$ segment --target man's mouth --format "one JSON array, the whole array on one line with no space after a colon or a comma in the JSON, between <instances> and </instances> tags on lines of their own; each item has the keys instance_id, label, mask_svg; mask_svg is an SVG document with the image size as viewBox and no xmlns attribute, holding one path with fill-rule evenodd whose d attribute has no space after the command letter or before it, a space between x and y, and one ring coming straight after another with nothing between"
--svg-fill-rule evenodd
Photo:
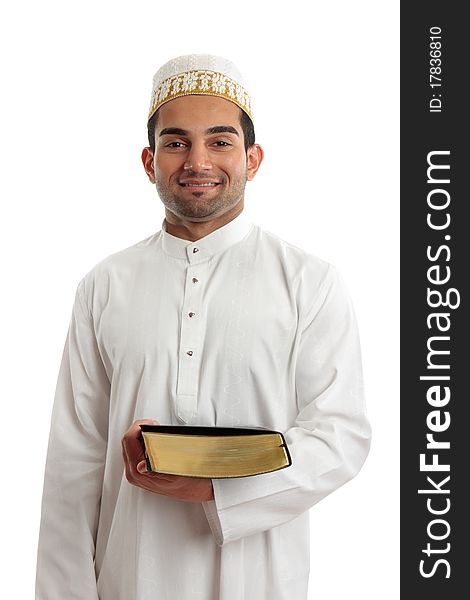
<instances>
[{"instance_id":1,"label":"man's mouth","mask_svg":"<svg viewBox=\"0 0 470 600\"><path fill-rule=\"evenodd\" d=\"M212 188L217 186L221 182L209 181L188 180L184 180L179 182L179 185L183 187L191 188L195 188L199 189L204 188Z\"/></svg>"},{"instance_id":2,"label":"man's mouth","mask_svg":"<svg viewBox=\"0 0 470 600\"><path fill-rule=\"evenodd\" d=\"M209 187L214 187L219 184L217 183L206 183L202 184L188 183L182 183L181 186L186 187L196 187L200 188Z\"/></svg>"}]
</instances>

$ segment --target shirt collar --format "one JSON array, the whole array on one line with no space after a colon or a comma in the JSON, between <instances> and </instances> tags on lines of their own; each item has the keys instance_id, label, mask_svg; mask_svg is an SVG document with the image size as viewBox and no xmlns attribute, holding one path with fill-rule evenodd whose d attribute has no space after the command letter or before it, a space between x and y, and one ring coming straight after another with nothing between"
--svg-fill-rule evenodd
<instances>
[{"instance_id":1,"label":"shirt collar","mask_svg":"<svg viewBox=\"0 0 470 600\"><path fill-rule=\"evenodd\" d=\"M252 222L249 216L243 211L231 221L218 229L194 242L173 236L167 232L167 224L165 219L163 220L161 233L162 237L162 247L165 253L177 258L186 259L192 264L207 260L213 256L222 252L231 246L242 240L249 232L252 226Z\"/></svg>"}]
</instances>

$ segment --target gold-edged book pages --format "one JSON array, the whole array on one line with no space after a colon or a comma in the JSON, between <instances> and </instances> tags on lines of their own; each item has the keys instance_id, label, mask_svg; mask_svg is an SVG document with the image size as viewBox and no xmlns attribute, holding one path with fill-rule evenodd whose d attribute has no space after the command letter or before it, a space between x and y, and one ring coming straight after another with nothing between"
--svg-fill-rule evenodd
<instances>
[{"instance_id":1,"label":"gold-edged book pages","mask_svg":"<svg viewBox=\"0 0 470 600\"><path fill-rule=\"evenodd\" d=\"M259 427L254 428L156 425L140 425L144 442L148 470L164 474L172 474L192 477L215 478L227 478L251 476L278 470L291 465L291 458L282 433Z\"/></svg>"}]
</instances>

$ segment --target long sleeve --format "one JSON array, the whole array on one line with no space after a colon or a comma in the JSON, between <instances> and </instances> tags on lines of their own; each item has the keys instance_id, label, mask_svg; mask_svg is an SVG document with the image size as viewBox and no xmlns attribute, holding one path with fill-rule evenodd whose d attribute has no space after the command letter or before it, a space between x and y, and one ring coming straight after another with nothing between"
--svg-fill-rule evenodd
<instances>
[{"instance_id":1,"label":"long sleeve","mask_svg":"<svg viewBox=\"0 0 470 600\"><path fill-rule=\"evenodd\" d=\"M95 337L92 318L86 306L84 295L84 279L78 285L58 378L53 409L44 483L41 522L38 550L36 589L36 600L98 600L94 563L96 533L99 515L107 441L110 384L103 365Z\"/></svg>"},{"instance_id":2,"label":"long sleeve","mask_svg":"<svg viewBox=\"0 0 470 600\"><path fill-rule=\"evenodd\" d=\"M283 432L292 457L292 466L273 473L240 479L213 480L214 500L202 504L218 546L280 525L300 515L357 474L368 453L370 442L370 430L364 407L360 345L353 309L343 283L335 269L330 266L320 287L299 325L300 334L295 371L295 385L298 414L294 426Z\"/></svg>"}]
</instances>

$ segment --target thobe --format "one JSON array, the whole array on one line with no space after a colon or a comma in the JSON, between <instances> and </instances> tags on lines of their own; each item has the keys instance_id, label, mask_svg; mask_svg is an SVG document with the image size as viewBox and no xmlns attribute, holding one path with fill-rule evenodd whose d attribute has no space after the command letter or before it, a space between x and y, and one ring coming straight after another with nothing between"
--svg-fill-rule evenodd
<instances>
[{"instance_id":1,"label":"thobe","mask_svg":"<svg viewBox=\"0 0 470 600\"><path fill-rule=\"evenodd\" d=\"M368 452L370 431L364 408L360 350L353 309L342 281L334 267L256 226L243 211L236 219L194 243L168 234L164 220L161 231L99 262L79 281L57 383L45 474L37 572L37 600L306 600L309 572L309 508L358 473ZM160 423L224 426L260 426L284 432L293 465L273 473L246 478L213 480L214 500L201 503L183 502L130 485L124 475L120 440L134 419L157 419Z\"/></svg>"}]
</instances>

